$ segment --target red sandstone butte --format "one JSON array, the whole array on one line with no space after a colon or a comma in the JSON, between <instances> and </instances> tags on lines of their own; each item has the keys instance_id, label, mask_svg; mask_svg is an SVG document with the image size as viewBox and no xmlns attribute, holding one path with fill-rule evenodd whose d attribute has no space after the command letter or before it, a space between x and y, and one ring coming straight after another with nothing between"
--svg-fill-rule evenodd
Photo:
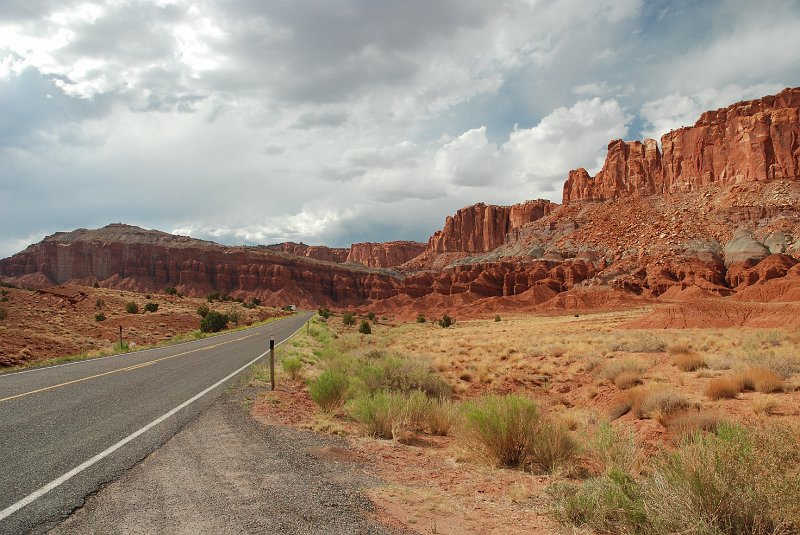
<instances>
[{"instance_id":1,"label":"red sandstone butte","mask_svg":"<svg viewBox=\"0 0 800 535\"><path fill-rule=\"evenodd\" d=\"M510 206L487 205L480 203L458 210L454 216L448 216L443 229L437 232L429 239L427 251L439 253L458 252L488 252L506 243L507 234L511 231L545 216L558 206L547 200L540 199Z\"/></svg>"},{"instance_id":2,"label":"red sandstone butte","mask_svg":"<svg viewBox=\"0 0 800 535\"><path fill-rule=\"evenodd\" d=\"M662 154L654 140L626 142L616 139L609 144L607 158L601 171L592 179L582 167L570 173L563 189L563 203L582 201L601 201L622 196L636 196L695 191L711 185L725 185L779 179L797 181L800 177L800 88L792 88L775 95L738 103L725 108L703 113L694 126L672 131L661 137Z\"/></svg>"}]
</instances>

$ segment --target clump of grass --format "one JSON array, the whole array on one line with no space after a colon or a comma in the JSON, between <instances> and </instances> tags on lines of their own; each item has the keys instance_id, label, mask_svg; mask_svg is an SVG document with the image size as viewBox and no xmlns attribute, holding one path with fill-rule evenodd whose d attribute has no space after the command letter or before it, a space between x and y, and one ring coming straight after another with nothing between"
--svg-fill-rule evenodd
<instances>
[{"instance_id":1,"label":"clump of grass","mask_svg":"<svg viewBox=\"0 0 800 535\"><path fill-rule=\"evenodd\" d=\"M759 397L751 400L751 406L755 414L759 414L770 415L774 414L778 405L777 401L773 399L765 397Z\"/></svg>"},{"instance_id":2,"label":"clump of grass","mask_svg":"<svg viewBox=\"0 0 800 535\"><path fill-rule=\"evenodd\" d=\"M387 357L380 359L372 360L358 367L356 374L364 383L369 392L384 390L410 393L417 390L424 392L428 397L444 399L452 397L452 388L441 376L419 361L400 357Z\"/></svg>"},{"instance_id":3,"label":"clump of grass","mask_svg":"<svg viewBox=\"0 0 800 535\"><path fill-rule=\"evenodd\" d=\"M527 398L514 395L506 395L502 396L488 395L468 404L465 411L465 431L471 440L499 465L518 468L536 467L551 472L569 464L577 452L577 444L568 432L557 424L542 417L536 404Z\"/></svg>"},{"instance_id":4,"label":"clump of grass","mask_svg":"<svg viewBox=\"0 0 800 535\"><path fill-rule=\"evenodd\" d=\"M302 378L303 363L299 357L295 356L292 356L283 358L281 362L283 371L288 375L291 380L298 380Z\"/></svg>"},{"instance_id":5,"label":"clump of grass","mask_svg":"<svg viewBox=\"0 0 800 535\"><path fill-rule=\"evenodd\" d=\"M465 428L470 438L476 442L500 465L512 467L524 467L532 453L536 434L539 428L541 417L537 405L529 399L514 395L499 396L489 395L467 405L465 412Z\"/></svg>"},{"instance_id":6,"label":"clump of grass","mask_svg":"<svg viewBox=\"0 0 800 535\"><path fill-rule=\"evenodd\" d=\"M646 332L632 338L620 340L616 341L609 346L610 351L623 351L633 353L660 353L666 350L667 345L664 340L654 334Z\"/></svg>"},{"instance_id":7,"label":"clump of grass","mask_svg":"<svg viewBox=\"0 0 800 535\"><path fill-rule=\"evenodd\" d=\"M634 411L637 417L641 419L654 418L664 419L677 412L688 409L693 405L687 395L677 390L665 388L666 389L642 390L634 406Z\"/></svg>"},{"instance_id":8,"label":"clump of grass","mask_svg":"<svg viewBox=\"0 0 800 535\"><path fill-rule=\"evenodd\" d=\"M672 364L682 371L687 372L694 371L708 366L703 356L697 353L691 352L687 352L685 353L677 353L672 356Z\"/></svg>"},{"instance_id":9,"label":"clump of grass","mask_svg":"<svg viewBox=\"0 0 800 535\"><path fill-rule=\"evenodd\" d=\"M639 359L629 358L624 359L615 360L605 365L603 372L603 376L613 381L620 374L627 372L634 372L640 374L642 374L646 372L650 366L648 362L643 361Z\"/></svg>"},{"instance_id":10,"label":"clump of grass","mask_svg":"<svg viewBox=\"0 0 800 535\"><path fill-rule=\"evenodd\" d=\"M659 535L678 533L696 533L713 535L796 533L800 528L800 442L796 432L782 429L754 431L728 424L720 424L714 434L697 434L674 451L663 451L642 478L625 469L614 468L580 485L569 484L553 486L550 491L557 501L552 514L560 521L606 533L645 533Z\"/></svg>"},{"instance_id":11,"label":"clump of grass","mask_svg":"<svg viewBox=\"0 0 800 535\"><path fill-rule=\"evenodd\" d=\"M629 371L624 371L618 374L613 380L615 386L623 390L631 388L634 386L642 384L642 375L637 371L631 370Z\"/></svg>"},{"instance_id":12,"label":"clump of grass","mask_svg":"<svg viewBox=\"0 0 800 535\"><path fill-rule=\"evenodd\" d=\"M728 399L732 399L736 397L743 388L742 382L739 377L731 375L719 377L711 379L705 389L705 393L711 400Z\"/></svg>"},{"instance_id":13,"label":"clump of grass","mask_svg":"<svg viewBox=\"0 0 800 535\"><path fill-rule=\"evenodd\" d=\"M315 379L308 384L310 398L325 412L330 412L338 408L344 403L349 385L349 379L345 372L338 370L325 370Z\"/></svg>"},{"instance_id":14,"label":"clump of grass","mask_svg":"<svg viewBox=\"0 0 800 535\"><path fill-rule=\"evenodd\" d=\"M764 393L771 393L781 390L783 386L783 379L780 374L770 369L759 367L752 367L740 373L739 378L742 384L743 389L748 390L753 390Z\"/></svg>"},{"instance_id":15,"label":"clump of grass","mask_svg":"<svg viewBox=\"0 0 800 535\"><path fill-rule=\"evenodd\" d=\"M461 417L461 410L459 405L450 400L438 399L431 399L429 408L427 414L427 424L432 435L445 436L449 435L454 427Z\"/></svg>"},{"instance_id":16,"label":"clump of grass","mask_svg":"<svg viewBox=\"0 0 800 535\"><path fill-rule=\"evenodd\" d=\"M346 410L349 416L364 426L365 432L368 436L387 439L394 439L403 431L407 430L411 423L411 415L409 411L407 396L399 393L382 391L358 397L347 403Z\"/></svg>"},{"instance_id":17,"label":"clump of grass","mask_svg":"<svg viewBox=\"0 0 800 535\"><path fill-rule=\"evenodd\" d=\"M720 415L714 412L694 411L688 411L676 415L669 419L667 424L667 428L672 437L678 441L685 440L701 431L708 432L716 432L717 429L724 421Z\"/></svg>"}]
</instances>

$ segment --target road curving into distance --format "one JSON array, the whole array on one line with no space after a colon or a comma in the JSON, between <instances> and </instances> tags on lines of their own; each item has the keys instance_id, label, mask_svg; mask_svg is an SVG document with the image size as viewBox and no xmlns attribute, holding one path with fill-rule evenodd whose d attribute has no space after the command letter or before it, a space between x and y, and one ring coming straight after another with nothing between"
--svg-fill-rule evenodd
<instances>
[{"instance_id":1,"label":"road curving into distance","mask_svg":"<svg viewBox=\"0 0 800 535\"><path fill-rule=\"evenodd\" d=\"M270 336L274 336L277 345L290 337L310 319L311 313L300 314L258 327L167 347L0 375L0 533L42 532L58 522L83 503L84 498L134 465L157 448L217 399L228 382L268 352Z\"/></svg>"}]
</instances>

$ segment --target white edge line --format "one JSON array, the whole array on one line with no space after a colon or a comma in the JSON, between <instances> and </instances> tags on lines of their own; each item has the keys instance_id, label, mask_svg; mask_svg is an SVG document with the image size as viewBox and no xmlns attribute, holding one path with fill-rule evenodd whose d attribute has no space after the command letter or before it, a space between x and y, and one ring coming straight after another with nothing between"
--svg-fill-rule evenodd
<instances>
[{"instance_id":1,"label":"white edge line","mask_svg":"<svg viewBox=\"0 0 800 535\"><path fill-rule=\"evenodd\" d=\"M218 387L256 362L270 352L268 350L225 377L138 430L54 480L41 487L15 503L0 511L0 522L14 513L23 508L111 454L164 421L192 403ZM276 344L278 346L290 339L303 328L305 322L287 338Z\"/></svg>"},{"instance_id":2,"label":"white edge line","mask_svg":"<svg viewBox=\"0 0 800 535\"><path fill-rule=\"evenodd\" d=\"M183 341L175 344L149 348L140 350L88 358L60 364L50 365L45 365L28 369L0 374L0 379L28 373L44 371L61 367L98 361L117 357L137 355L153 351L176 347L187 344L202 342L214 338L219 338L226 335L236 334L253 330L281 321L281 319L276 322L271 322L263 325L252 327L238 331L225 333L220 333L200 339Z\"/></svg>"}]
</instances>

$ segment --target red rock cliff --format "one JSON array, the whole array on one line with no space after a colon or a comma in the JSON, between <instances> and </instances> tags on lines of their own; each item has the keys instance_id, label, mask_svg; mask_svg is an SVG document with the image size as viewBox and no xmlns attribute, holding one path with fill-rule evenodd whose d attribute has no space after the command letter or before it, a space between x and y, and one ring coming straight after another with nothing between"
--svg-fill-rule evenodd
<instances>
[{"instance_id":1,"label":"red rock cliff","mask_svg":"<svg viewBox=\"0 0 800 535\"><path fill-rule=\"evenodd\" d=\"M453 252L488 252L506 243L506 234L513 230L543 217L551 212L557 205L547 200L536 200L510 206L487 205L480 203L458 210L454 216L448 216L443 230L437 232L429 239L427 251L440 253Z\"/></svg>"},{"instance_id":2,"label":"red rock cliff","mask_svg":"<svg viewBox=\"0 0 800 535\"><path fill-rule=\"evenodd\" d=\"M668 133L661 137L662 154L654 140L627 142L616 140L609 144L606 161L600 172L593 178L582 168L572 171L564 185L563 194L564 205L576 201L599 201L620 197L694 191L713 184L722 185L776 179L800 180L800 88L792 88L775 95L735 104L729 107L703 113L694 126L682 128Z\"/></svg>"},{"instance_id":3,"label":"red rock cliff","mask_svg":"<svg viewBox=\"0 0 800 535\"><path fill-rule=\"evenodd\" d=\"M388 268L398 266L414 258L423 252L426 248L425 244L409 241L391 241L393 242L376 243L368 242L352 244L346 259L349 262L357 262L369 267L382 268Z\"/></svg>"},{"instance_id":4,"label":"red rock cliff","mask_svg":"<svg viewBox=\"0 0 800 535\"><path fill-rule=\"evenodd\" d=\"M58 284L70 281L92 282L99 281L101 285L145 291L157 291L172 285L191 295L202 295L213 290L234 294L241 293L266 296L278 302L345 305L359 303L369 299L383 299L397 294L398 281L392 277L371 271L366 268L356 269L274 251L264 247L227 247L212 243L124 225L112 225L98 230L81 230L53 235L9 258L0 260L0 276L15 278L36 274L45 275L43 283Z\"/></svg>"},{"instance_id":5,"label":"red rock cliff","mask_svg":"<svg viewBox=\"0 0 800 535\"><path fill-rule=\"evenodd\" d=\"M332 248L325 246L311 246L301 243L286 242L278 244L266 246L271 250L280 251L298 256L302 256L319 260L340 263L346 262L349 250L344 248Z\"/></svg>"}]
</instances>

